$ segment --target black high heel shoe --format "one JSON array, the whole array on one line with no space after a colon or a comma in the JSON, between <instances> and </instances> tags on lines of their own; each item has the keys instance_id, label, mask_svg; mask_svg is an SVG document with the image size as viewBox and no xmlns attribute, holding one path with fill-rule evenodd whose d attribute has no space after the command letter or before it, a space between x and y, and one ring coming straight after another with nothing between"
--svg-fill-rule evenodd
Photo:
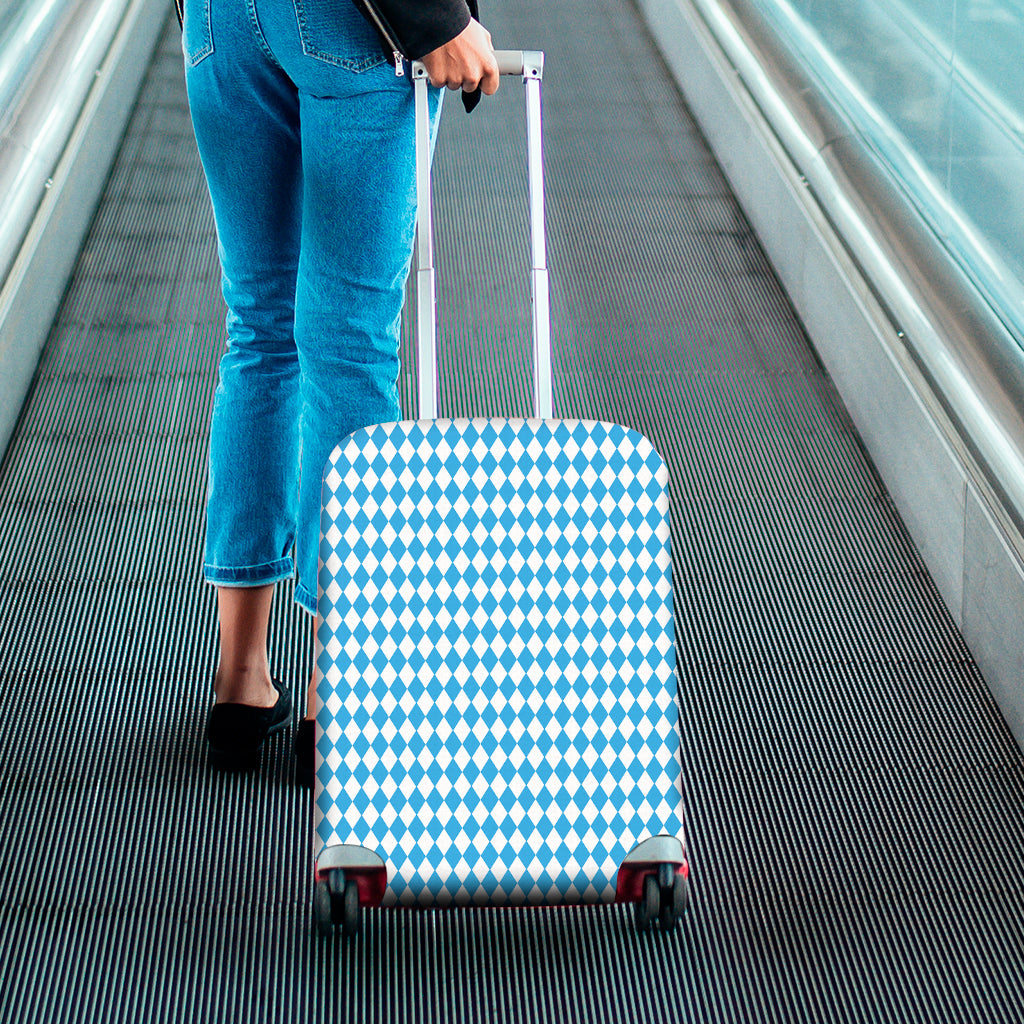
<instances>
[{"instance_id":1,"label":"black high heel shoe","mask_svg":"<svg viewBox=\"0 0 1024 1024\"><path fill-rule=\"evenodd\" d=\"M293 714L290 694L279 680L271 680L279 696L274 706L265 708L235 703L215 703L208 716L207 731L211 766L221 770L240 770L253 767L258 763L260 750L265 740L285 727Z\"/></svg>"}]
</instances>

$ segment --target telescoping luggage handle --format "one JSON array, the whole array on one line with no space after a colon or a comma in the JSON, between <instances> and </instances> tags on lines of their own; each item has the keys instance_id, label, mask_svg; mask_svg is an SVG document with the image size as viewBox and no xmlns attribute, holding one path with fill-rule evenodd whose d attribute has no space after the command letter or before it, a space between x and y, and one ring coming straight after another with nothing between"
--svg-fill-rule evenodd
<instances>
[{"instance_id":1,"label":"telescoping luggage handle","mask_svg":"<svg viewBox=\"0 0 1024 1024\"><path fill-rule=\"evenodd\" d=\"M551 418L553 405L549 301L544 208L540 84L543 72L543 53L536 51L495 50L500 74L522 76L526 91L528 159L531 233L534 409L538 418ZM418 204L416 257L417 279L418 416L424 419L436 419L438 394L436 349L435 299L431 205L429 120L426 68L418 61L412 64L412 76L415 81L417 193Z\"/></svg>"}]
</instances>

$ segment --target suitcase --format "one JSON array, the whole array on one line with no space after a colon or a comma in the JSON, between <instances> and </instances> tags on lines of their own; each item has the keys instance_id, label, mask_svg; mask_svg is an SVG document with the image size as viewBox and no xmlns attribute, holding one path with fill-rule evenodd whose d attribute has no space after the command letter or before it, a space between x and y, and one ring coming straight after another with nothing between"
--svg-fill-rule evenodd
<instances>
[{"instance_id":1,"label":"suitcase","mask_svg":"<svg viewBox=\"0 0 1024 1024\"><path fill-rule=\"evenodd\" d=\"M313 912L320 934L358 932L362 907L633 902L640 928L672 928L689 903L689 870L683 833L680 743L676 689L666 466L649 441L633 430L609 423L553 418L540 133L541 53L501 52L501 71L522 75L526 86L533 259L535 417L522 419L437 419L430 194L425 77L416 65L419 219L417 268L420 419L362 428L335 447L324 473L316 631L317 717Z\"/></svg>"}]
</instances>

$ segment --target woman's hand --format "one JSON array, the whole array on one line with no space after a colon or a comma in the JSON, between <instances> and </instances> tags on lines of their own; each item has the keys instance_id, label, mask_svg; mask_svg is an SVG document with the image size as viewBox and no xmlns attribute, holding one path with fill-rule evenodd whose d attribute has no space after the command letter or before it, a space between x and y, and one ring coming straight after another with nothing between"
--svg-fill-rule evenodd
<instances>
[{"instance_id":1,"label":"woman's hand","mask_svg":"<svg viewBox=\"0 0 1024 1024\"><path fill-rule=\"evenodd\" d=\"M498 88L500 79L489 32L475 20L471 19L469 25L455 38L421 58L433 86L472 92L479 86L484 95L493 95Z\"/></svg>"}]
</instances>

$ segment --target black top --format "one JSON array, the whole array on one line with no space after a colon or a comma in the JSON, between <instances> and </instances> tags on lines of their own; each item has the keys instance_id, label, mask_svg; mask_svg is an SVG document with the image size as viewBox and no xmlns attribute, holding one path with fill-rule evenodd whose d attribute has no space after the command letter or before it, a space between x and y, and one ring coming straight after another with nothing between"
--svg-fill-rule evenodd
<instances>
[{"instance_id":1,"label":"black top","mask_svg":"<svg viewBox=\"0 0 1024 1024\"><path fill-rule=\"evenodd\" d=\"M467 26L472 18L479 19L478 0L355 0L356 6L372 21L382 22L391 38L389 45L397 44L401 53L410 60L417 60L458 36ZM473 110L481 96L479 87L472 92L463 91L462 100L467 111Z\"/></svg>"},{"instance_id":2,"label":"black top","mask_svg":"<svg viewBox=\"0 0 1024 1024\"><path fill-rule=\"evenodd\" d=\"M466 27L475 13L475 2L471 5L465 0L375 0L374 5L389 24L397 29L404 53L411 60L419 59L458 36Z\"/></svg>"}]
</instances>

